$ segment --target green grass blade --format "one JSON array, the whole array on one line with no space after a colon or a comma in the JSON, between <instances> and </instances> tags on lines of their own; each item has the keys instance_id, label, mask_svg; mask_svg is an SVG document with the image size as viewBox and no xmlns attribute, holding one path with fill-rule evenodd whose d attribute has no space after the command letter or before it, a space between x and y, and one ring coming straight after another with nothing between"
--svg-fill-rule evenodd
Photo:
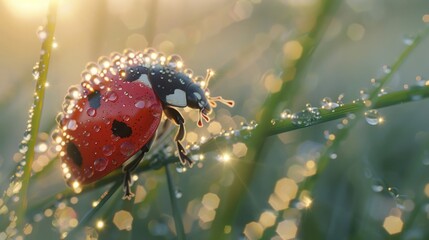
<instances>
[{"instance_id":1,"label":"green grass blade","mask_svg":"<svg viewBox=\"0 0 429 240\"><path fill-rule=\"evenodd\" d=\"M170 170L168 165L165 166L165 171L166 175L168 188L170 199L173 215L176 230L177 238L177 239L181 240L185 240L186 236L183 223L182 220L182 216L178 202L176 196L176 190L173 183Z\"/></svg>"}]
</instances>

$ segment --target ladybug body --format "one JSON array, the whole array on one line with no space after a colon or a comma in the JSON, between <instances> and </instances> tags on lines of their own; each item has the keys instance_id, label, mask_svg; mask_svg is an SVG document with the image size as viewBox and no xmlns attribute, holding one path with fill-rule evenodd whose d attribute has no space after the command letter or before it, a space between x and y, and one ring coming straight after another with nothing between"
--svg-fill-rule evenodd
<instances>
[{"instance_id":1,"label":"ladybug body","mask_svg":"<svg viewBox=\"0 0 429 240\"><path fill-rule=\"evenodd\" d=\"M110 58L103 57L99 59L98 63L90 63L82 74L82 81L80 85L71 87L63 105L63 111L59 115L58 119L62 150L60 154L63 162L63 170L66 180L70 184L87 184L99 179L121 166L125 175L124 182L125 198L129 198L133 195L130 190L131 179L130 174L137 166L154 141L163 113L170 120L178 125L179 129L175 139L181 163L193 165L181 143L185 135L184 118L174 107L190 107L200 110L200 118L197 125L202 126L201 117L209 121L208 115L211 111L212 107L216 106L215 101L219 101L232 106L234 102L224 100L220 97L214 98L209 97L208 90L202 88L200 84L195 81L190 70L182 70L183 64L177 55L173 55L167 58L150 48L142 52L127 51L123 54L113 53ZM210 73L206 79L206 84L209 78Z\"/></svg>"}]
</instances>

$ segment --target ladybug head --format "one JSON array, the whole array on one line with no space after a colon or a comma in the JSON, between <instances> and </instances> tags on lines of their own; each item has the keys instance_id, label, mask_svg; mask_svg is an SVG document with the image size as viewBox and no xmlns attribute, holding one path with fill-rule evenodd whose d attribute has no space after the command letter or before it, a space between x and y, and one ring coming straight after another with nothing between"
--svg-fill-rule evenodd
<instances>
[{"instance_id":1,"label":"ladybug head","mask_svg":"<svg viewBox=\"0 0 429 240\"><path fill-rule=\"evenodd\" d=\"M210 121L209 115L213 109L217 106L216 102L220 102L230 107L234 107L234 101L224 99L220 96L212 97L210 96L210 92L208 88L208 84L210 79L214 74L214 70L208 69L207 74L204 80L196 83L197 84L192 84L188 87L187 94L187 103L189 107L200 110L199 118L198 122L198 126L201 127L203 126L202 117L206 122Z\"/></svg>"}]
</instances>

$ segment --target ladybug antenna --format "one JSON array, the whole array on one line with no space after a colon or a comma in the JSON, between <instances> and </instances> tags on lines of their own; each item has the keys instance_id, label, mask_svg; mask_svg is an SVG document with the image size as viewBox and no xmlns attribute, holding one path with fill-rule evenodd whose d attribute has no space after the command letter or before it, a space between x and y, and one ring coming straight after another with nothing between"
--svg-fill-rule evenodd
<instances>
[{"instance_id":1,"label":"ladybug antenna","mask_svg":"<svg viewBox=\"0 0 429 240\"><path fill-rule=\"evenodd\" d=\"M208 90L208 86L211 78L213 77L215 73L213 69L207 69L207 71L204 81L202 83L203 86L200 86L204 89L202 90Z\"/></svg>"},{"instance_id":2,"label":"ladybug antenna","mask_svg":"<svg viewBox=\"0 0 429 240\"><path fill-rule=\"evenodd\" d=\"M220 96L213 97L209 96L209 102L212 107L216 107L217 105L216 101L217 102L219 102L228 106L229 107L234 107L235 103L233 100L229 100L225 99Z\"/></svg>"},{"instance_id":3,"label":"ladybug antenna","mask_svg":"<svg viewBox=\"0 0 429 240\"><path fill-rule=\"evenodd\" d=\"M223 99L221 96L213 97L210 96L210 92L208 88L209 83L210 79L214 76L215 72L211 69L207 69L207 73L202 88L205 90L210 106L213 108L217 107L217 103L215 102L219 102L224 104L230 107L233 107L235 104L236 103L232 100Z\"/></svg>"}]
</instances>

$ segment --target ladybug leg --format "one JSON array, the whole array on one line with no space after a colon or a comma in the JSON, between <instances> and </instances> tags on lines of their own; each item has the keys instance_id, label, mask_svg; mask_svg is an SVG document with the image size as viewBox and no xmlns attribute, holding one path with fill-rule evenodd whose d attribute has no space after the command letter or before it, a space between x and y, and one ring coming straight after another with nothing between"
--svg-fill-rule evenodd
<instances>
[{"instance_id":1,"label":"ladybug leg","mask_svg":"<svg viewBox=\"0 0 429 240\"><path fill-rule=\"evenodd\" d=\"M164 106L164 113L166 114L167 118L176 123L179 127L179 129L177 133L175 138L177 149L178 149L179 157L181 164L184 165L187 163L191 166L193 165L193 161L186 155L186 151L180 141L184 139L185 134L184 119L180 112L175 109L170 107Z\"/></svg>"},{"instance_id":2,"label":"ladybug leg","mask_svg":"<svg viewBox=\"0 0 429 240\"><path fill-rule=\"evenodd\" d=\"M124 194L123 199L127 199L130 200L134 195L131 190L132 180L131 176L131 172L134 171L142 160L146 152L148 152L151 146L154 139L153 137L141 150L141 151L137 157L136 157L130 162L124 165L122 170L124 173Z\"/></svg>"}]
</instances>

